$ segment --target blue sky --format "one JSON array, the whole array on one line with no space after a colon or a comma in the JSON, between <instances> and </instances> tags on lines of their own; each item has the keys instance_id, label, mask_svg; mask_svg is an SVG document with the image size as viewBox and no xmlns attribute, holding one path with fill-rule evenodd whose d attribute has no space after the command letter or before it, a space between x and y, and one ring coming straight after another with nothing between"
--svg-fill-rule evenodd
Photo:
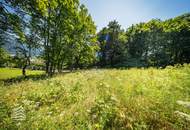
<instances>
[{"instance_id":1,"label":"blue sky","mask_svg":"<svg viewBox=\"0 0 190 130\"><path fill-rule=\"evenodd\" d=\"M162 20L163 20L174 17L180 15L184 13L190 12L190 0L80 0L82 4L83 4L88 8L89 12L92 16L97 26L98 31L99 30L103 27L107 26L108 22L115 19L121 24L123 28L126 28L134 24L141 22L145 22L150 20L154 18L158 18Z\"/></svg>"}]
</instances>

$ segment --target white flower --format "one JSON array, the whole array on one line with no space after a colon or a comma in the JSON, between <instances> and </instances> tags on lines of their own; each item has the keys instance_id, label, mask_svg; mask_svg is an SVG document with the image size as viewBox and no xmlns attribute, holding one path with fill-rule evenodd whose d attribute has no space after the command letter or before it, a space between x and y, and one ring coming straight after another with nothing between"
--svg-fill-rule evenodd
<instances>
[{"instance_id":1,"label":"white flower","mask_svg":"<svg viewBox=\"0 0 190 130\"><path fill-rule=\"evenodd\" d=\"M53 111L52 113L51 111L46 114L51 115L52 115Z\"/></svg>"},{"instance_id":2,"label":"white flower","mask_svg":"<svg viewBox=\"0 0 190 130\"><path fill-rule=\"evenodd\" d=\"M60 116L64 116L65 115L65 111L61 112Z\"/></svg>"},{"instance_id":3,"label":"white flower","mask_svg":"<svg viewBox=\"0 0 190 130\"><path fill-rule=\"evenodd\" d=\"M177 104L181 105L187 108L190 108L190 102L178 101L177 100Z\"/></svg>"},{"instance_id":4,"label":"white flower","mask_svg":"<svg viewBox=\"0 0 190 130\"><path fill-rule=\"evenodd\" d=\"M31 101L30 101L26 99L21 102L25 105L30 105L31 103Z\"/></svg>"},{"instance_id":5,"label":"white flower","mask_svg":"<svg viewBox=\"0 0 190 130\"><path fill-rule=\"evenodd\" d=\"M76 112L75 111L74 116L78 116L79 114L80 113Z\"/></svg>"},{"instance_id":6,"label":"white flower","mask_svg":"<svg viewBox=\"0 0 190 130\"><path fill-rule=\"evenodd\" d=\"M190 121L190 115L187 114L182 112L176 111L175 110L175 114L176 114L182 118L188 120L186 121Z\"/></svg>"},{"instance_id":7,"label":"white flower","mask_svg":"<svg viewBox=\"0 0 190 130\"><path fill-rule=\"evenodd\" d=\"M92 119L96 119L97 117L97 115L93 114L92 117Z\"/></svg>"},{"instance_id":8,"label":"white flower","mask_svg":"<svg viewBox=\"0 0 190 130\"><path fill-rule=\"evenodd\" d=\"M36 102L35 107L35 108L39 108L41 104L41 102Z\"/></svg>"},{"instance_id":9,"label":"white flower","mask_svg":"<svg viewBox=\"0 0 190 130\"><path fill-rule=\"evenodd\" d=\"M92 111L88 109L87 108L87 112L90 113Z\"/></svg>"}]
</instances>

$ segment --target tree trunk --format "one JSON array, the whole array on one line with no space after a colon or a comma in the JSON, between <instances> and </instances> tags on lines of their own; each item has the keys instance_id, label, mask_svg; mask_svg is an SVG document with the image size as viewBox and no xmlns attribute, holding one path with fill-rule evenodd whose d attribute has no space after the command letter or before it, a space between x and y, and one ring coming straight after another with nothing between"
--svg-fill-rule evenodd
<instances>
[{"instance_id":1,"label":"tree trunk","mask_svg":"<svg viewBox=\"0 0 190 130\"><path fill-rule=\"evenodd\" d=\"M22 72L23 76L26 76L26 69L27 65L24 65L23 69L22 67Z\"/></svg>"}]
</instances>

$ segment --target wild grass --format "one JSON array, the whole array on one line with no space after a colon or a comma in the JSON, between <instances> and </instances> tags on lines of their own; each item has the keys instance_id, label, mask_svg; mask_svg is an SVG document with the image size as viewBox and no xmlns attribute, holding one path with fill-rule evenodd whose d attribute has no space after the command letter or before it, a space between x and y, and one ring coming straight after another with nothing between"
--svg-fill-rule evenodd
<instances>
[{"instance_id":1,"label":"wild grass","mask_svg":"<svg viewBox=\"0 0 190 130\"><path fill-rule=\"evenodd\" d=\"M178 100L189 101L190 99L190 65L183 65L185 66L172 67L168 67L165 69L157 69L153 68L145 69L132 69L120 70L116 69L92 70L80 71L63 75L59 75L49 79L35 81L31 80L25 81L7 86L0 87L1 96L0 99L0 129L35 129L45 129L50 130L54 129L77 130L127 130L125 129L134 130L188 130L190 127L190 123L176 114L175 111L178 111L190 114L190 109L182 107L176 103ZM22 113L18 113L14 114L15 110L23 108ZM18 117L14 118L16 114Z\"/></svg>"}]
</instances>

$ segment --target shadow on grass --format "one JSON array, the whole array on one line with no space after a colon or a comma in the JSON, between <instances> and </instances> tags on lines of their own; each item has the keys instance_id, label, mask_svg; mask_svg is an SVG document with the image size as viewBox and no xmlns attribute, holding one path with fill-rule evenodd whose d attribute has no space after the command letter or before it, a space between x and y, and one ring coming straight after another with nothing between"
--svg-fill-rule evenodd
<instances>
[{"instance_id":1,"label":"shadow on grass","mask_svg":"<svg viewBox=\"0 0 190 130\"><path fill-rule=\"evenodd\" d=\"M31 80L35 81L40 80L44 80L48 78L52 78L51 77L46 75L47 74L37 74L39 75L34 75L20 76L12 78L0 80L1 81L4 83L4 86L8 86L14 84L15 83L19 83L23 81Z\"/></svg>"},{"instance_id":2,"label":"shadow on grass","mask_svg":"<svg viewBox=\"0 0 190 130\"><path fill-rule=\"evenodd\" d=\"M44 80L54 77L58 75L64 75L72 72L68 71L64 71L66 72L57 73L51 76L49 76L46 74L31 75L23 76L13 77L15 78L4 79L0 80L1 83L2 81L4 86L8 86L14 84L15 83L19 83L23 81L32 80L33 81Z\"/></svg>"}]
</instances>

